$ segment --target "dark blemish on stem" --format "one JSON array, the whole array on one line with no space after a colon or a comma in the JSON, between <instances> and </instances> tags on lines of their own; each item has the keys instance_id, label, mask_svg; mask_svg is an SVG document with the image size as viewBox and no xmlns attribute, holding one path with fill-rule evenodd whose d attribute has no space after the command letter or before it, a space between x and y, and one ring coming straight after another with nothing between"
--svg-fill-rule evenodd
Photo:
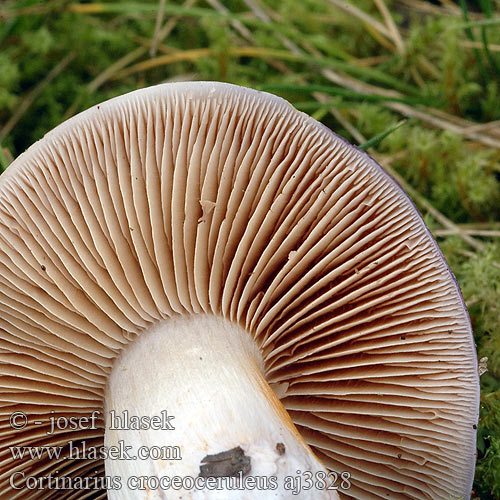
<instances>
[{"instance_id":1,"label":"dark blemish on stem","mask_svg":"<svg viewBox=\"0 0 500 500\"><path fill-rule=\"evenodd\" d=\"M281 456L285 454L286 449L284 443L280 442L276 444L276 449L279 455Z\"/></svg>"},{"instance_id":2,"label":"dark blemish on stem","mask_svg":"<svg viewBox=\"0 0 500 500\"><path fill-rule=\"evenodd\" d=\"M199 477L229 477L236 476L241 472L243 475L248 473L251 468L251 458L245 455L244 452L240 446L230 449L230 450L211 455L205 456L201 461Z\"/></svg>"}]
</instances>

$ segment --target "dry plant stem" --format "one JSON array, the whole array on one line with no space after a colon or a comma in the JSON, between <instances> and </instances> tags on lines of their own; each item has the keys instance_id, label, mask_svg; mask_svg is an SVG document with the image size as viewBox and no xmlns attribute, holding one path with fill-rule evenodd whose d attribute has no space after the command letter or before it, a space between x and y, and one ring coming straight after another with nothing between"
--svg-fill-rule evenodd
<instances>
[{"instance_id":1,"label":"dry plant stem","mask_svg":"<svg viewBox=\"0 0 500 500\"><path fill-rule=\"evenodd\" d=\"M370 26L390 40L393 41L391 30L371 16L360 9L351 4L346 3L341 0L329 0L327 1L335 7L339 8L352 15L356 17Z\"/></svg>"},{"instance_id":2,"label":"dry plant stem","mask_svg":"<svg viewBox=\"0 0 500 500\"><path fill-rule=\"evenodd\" d=\"M250 30L241 22L233 19L230 23L237 32L248 42L254 41L254 38ZM213 8L219 12L224 14L228 14L230 13L229 9L228 9L217 0L207 0L207 3Z\"/></svg>"},{"instance_id":3,"label":"dry plant stem","mask_svg":"<svg viewBox=\"0 0 500 500\"><path fill-rule=\"evenodd\" d=\"M485 230L500 230L500 222L490 221L492 222L474 222L458 224L458 225L461 229L472 230L478 230L476 229Z\"/></svg>"},{"instance_id":4,"label":"dry plant stem","mask_svg":"<svg viewBox=\"0 0 500 500\"><path fill-rule=\"evenodd\" d=\"M457 7L451 8L451 6L441 7L432 4L421 0L399 0L399 4L400 3L406 6L407 8L419 11L419 12L432 15L452 15L457 17L461 17L461 10Z\"/></svg>"},{"instance_id":5,"label":"dry plant stem","mask_svg":"<svg viewBox=\"0 0 500 500\"><path fill-rule=\"evenodd\" d=\"M325 470L298 433L289 416L263 376L261 355L250 335L238 325L212 315L197 315L162 321L138 337L115 363L106 392L106 417L105 446L118 446L121 441L136 453L140 447L180 447L181 459L150 460L106 460L106 475L121 476L124 485L131 478L138 476L176 476L196 478L200 472L200 465L204 457L227 451L239 446L250 459L249 476L276 477L277 489L222 490L209 492L211 499L284 498L284 476L297 474L298 470L316 472ZM164 412L173 418L164 430L112 430L113 420L111 410L115 415L160 416ZM110 500L137 499L137 491L123 489L109 492ZM179 490L176 494L196 498L208 498L207 492ZM315 490L314 499L339 498L334 491ZM161 498L170 497L170 491L157 491L147 498ZM236 471L228 471L233 476Z\"/></svg>"},{"instance_id":6,"label":"dry plant stem","mask_svg":"<svg viewBox=\"0 0 500 500\"><path fill-rule=\"evenodd\" d=\"M472 125L465 130L468 132L479 132L483 133L488 132L493 135L500 136L500 120L496 120L487 123L481 124Z\"/></svg>"},{"instance_id":7,"label":"dry plant stem","mask_svg":"<svg viewBox=\"0 0 500 500\"><path fill-rule=\"evenodd\" d=\"M496 237L500 237L500 231L491 230L469 229L460 229L465 234L473 236ZM455 230L447 229L442 230L435 230L434 233L437 236L446 236L459 234Z\"/></svg>"},{"instance_id":8,"label":"dry plant stem","mask_svg":"<svg viewBox=\"0 0 500 500\"><path fill-rule=\"evenodd\" d=\"M239 21L235 20L231 20L230 23L231 25L239 34L245 41L251 43L255 43L255 38L251 32L244 24ZM207 0L208 4L217 11L223 14L229 14L230 12L226 7L219 2L219 0ZM287 72L288 70L286 65L281 61L273 59L268 60L269 65L282 72Z\"/></svg>"},{"instance_id":9,"label":"dry plant stem","mask_svg":"<svg viewBox=\"0 0 500 500\"><path fill-rule=\"evenodd\" d=\"M251 9L256 18L266 23L271 22L271 18L264 9L264 7L257 4L255 0L245 0L245 4ZM301 52L297 45L292 41L288 38L280 33L278 33L277 36L281 42L287 49L296 54Z\"/></svg>"},{"instance_id":10,"label":"dry plant stem","mask_svg":"<svg viewBox=\"0 0 500 500\"><path fill-rule=\"evenodd\" d=\"M467 128L461 127L443 119L435 116L432 116L425 112L402 103L388 102L389 103L384 103L384 105L409 117L416 117L439 128L451 131L486 145L493 148L500 148L500 140L496 139L485 134L468 130Z\"/></svg>"},{"instance_id":11,"label":"dry plant stem","mask_svg":"<svg viewBox=\"0 0 500 500\"><path fill-rule=\"evenodd\" d=\"M160 0L157 16L156 20L154 33L149 53L151 57L154 57L156 54L158 44L160 41L160 29L163 22L164 13L165 7L165 0Z\"/></svg>"},{"instance_id":12,"label":"dry plant stem","mask_svg":"<svg viewBox=\"0 0 500 500\"><path fill-rule=\"evenodd\" d=\"M444 7L454 12L459 12L459 8L450 0L439 0L439 1L443 6Z\"/></svg>"},{"instance_id":13,"label":"dry plant stem","mask_svg":"<svg viewBox=\"0 0 500 500\"><path fill-rule=\"evenodd\" d=\"M385 4L384 0L374 0L377 7L382 15L387 26L390 31L394 42L399 53L404 53L404 43L397 27L394 21L390 12Z\"/></svg>"},{"instance_id":14,"label":"dry plant stem","mask_svg":"<svg viewBox=\"0 0 500 500\"><path fill-rule=\"evenodd\" d=\"M485 48L484 44L482 42L478 42L467 40L461 41L461 45L466 48L479 49L480 49L484 50ZM489 43L488 45L488 49L493 52L500 52L500 44L493 44Z\"/></svg>"},{"instance_id":15,"label":"dry plant stem","mask_svg":"<svg viewBox=\"0 0 500 500\"><path fill-rule=\"evenodd\" d=\"M151 45L150 52L151 58L155 55L159 45L171 32L176 26L180 19L178 16L174 16L169 18L169 19L165 24L158 32L155 36ZM196 4L196 0L187 0L181 5L185 8L189 8ZM154 54L153 51L153 46L154 48ZM164 10L164 4L163 7Z\"/></svg>"}]
</instances>

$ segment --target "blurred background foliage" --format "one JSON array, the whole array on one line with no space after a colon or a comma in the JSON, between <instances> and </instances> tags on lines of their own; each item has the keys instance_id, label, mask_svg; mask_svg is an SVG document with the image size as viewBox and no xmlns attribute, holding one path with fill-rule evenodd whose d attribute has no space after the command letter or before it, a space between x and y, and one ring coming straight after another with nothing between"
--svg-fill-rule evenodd
<instances>
[{"instance_id":1,"label":"blurred background foliage","mask_svg":"<svg viewBox=\"0 0 500 500\"><path fill-rule=\"evenodd\" d=\"M99 102L135 89L167 81L198 80L220 80L278 93L338 133L369 151L402 185L420 209L460 283L471 317L479 357L488 370L483 374L476 477L473 498L500 500L500 1L402 0L191 0L126 1L2 0L0 4L0 170L61 121Z\"/></svg>"}]
</instances>

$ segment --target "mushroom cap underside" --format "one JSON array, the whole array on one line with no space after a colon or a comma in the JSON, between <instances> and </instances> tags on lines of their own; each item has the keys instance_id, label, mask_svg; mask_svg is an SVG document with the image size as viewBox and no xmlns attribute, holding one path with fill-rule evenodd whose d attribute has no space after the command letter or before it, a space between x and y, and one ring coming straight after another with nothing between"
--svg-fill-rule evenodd
<instances>
[{"instance_id":1,"label":"mushroom cap underside","mask_svg":"<svg viewBox=\"0 0 500 500\"><path fill-rule=\"evenodd\" d=\"M8 481L16 470L31 476L98 476L104 474L102 461L14 460L8 446L60 446L69 441L102 444L102 428L48 433L48 416L88 415L103 407L104 388L115 358L137 335L157 322L177 315L214 314L245 327L262 351L266 379L276 391L305 440L328 468L351 473L351 488L339 492L344 499L447 499L470 494L475 460L475 427L478 415L478 381L476 356L469 320L457 284L422 219L403 191L370 157L278 97L229 84L198 82L159 85L112 99L64 122L19 157L0 178L0 259L1 427L0 496L13 498L85 498L72 491L16 491ZM29 415L29 426L14 431L9 420L14 411ZM105 498L104 490L94 489L87 498Z\"/></svg>"}]
</instances>

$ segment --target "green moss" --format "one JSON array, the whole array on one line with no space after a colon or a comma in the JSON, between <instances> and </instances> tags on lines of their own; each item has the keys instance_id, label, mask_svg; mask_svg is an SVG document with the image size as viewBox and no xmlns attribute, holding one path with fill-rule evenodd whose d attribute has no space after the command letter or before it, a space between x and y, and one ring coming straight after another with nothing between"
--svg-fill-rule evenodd
<instances>
[{"instance_id":1,"label":"green moss","mask_svg":"<svg viewBox=\"0 0 500 500\"><path fill-rule=\"evenodd\" d=\"M495 376L500 379L500 281L500 243L496 242L487 245L483 252L477 252L475 258L467 259L459 269L458 277L465 297L472 303L469 307L469 311L478 343L478 353L480 357L487 355L489 371Z\"/></svg>"},{"instance_id":2,"label":"green moss","mask_svg":"<svg viewBox=\"0 0 500 500\"><path fill-rule=\"evenodd\" d=\"M500 186L496 178L498 159L498 153L491 149L470 149L463 137L448 131L444 132L426 129L414 123L391 134L382 144L385 150L391 154L402 150L406 151L405 157L395 163L399 172L427 198L428 198L437 209L456 222L495 220L496 214L495 208L500 204Z\"/></svg>"},{"instance_id":3,"label":"green moss","mask_svg":"<svg viewBox=\"0 0 500 500\"><path fill-rule=\"evenodd\" d=\"M102 4L122 8L121 12L90 15L69 11L64 7L71 2L41 2L37 0L4 0L0 9L53 7L51 11L5 16L0 23L0 131L31 92L63 58L70 54L75 55L66 69L45 86L1 143L14 158L64 119L77 102L74 113L117 95L178 76L193 75L197 79L217 79L254 87L267 83L336 86L322 74L319 62L307 57L300 61L284 60L263 55L236 57L227 55L230 48L251 45L268 50L277 49L292 56L295 51L283 38L284 33L301 52L313 51L331 62L330 67L344 78L352 78L397 92L404 99L412 98L459 119L481 123L500 119L500 81L494 65L500 66L500 53L491 51L489 60L481 48L485 79L478 64L477 52L463 45L467 35L459 26L463 21L460 16L427 14L418 5L407 7L407 3L386 1L403 37L405 49L401 54L387 37L379 34L358 18L321 0L262 0L258 2L274 23L270 26L256 19L244 0L228 0L223 3L232 13L239 14L243 23L251 33L251 41L242 36L231 22L207 16L181 15L157 54L210 47L216 54L165 65L119 78L115 75L94 91L89 90L88 84L125 56L153 38L156 16L154 9L146 11L143 4L108 0ZM393 158L392 167L440 212L454 222L468 228L500 220L500 151L453 131L435 127L416 119L411 120L384 138L376 147L377 152ZM485 250L474 249L457 236L438 237L438 242L459 282L468 306L480 357L488 357L488 372L482 376L481 418L478 430L478 459L475 492L483 500L500 498L500 268L500 238L480 236ZM373 96L331 94L331 102L368 140L389 129L401 120L402 115L373 100ZM281 94L355 143L357 138L324 107L318 106L312 91L282 90ZM351 2L382 23L382 17L373 0ZM493 6L492 16L500 17L500 4L483 0L466 3L478 11L487 4ZM489 27L486 32L489 43L500 44L500 30ZM423 213L425 220L432 231L443 228L432 216ZM0 165L7 165L9 155L1 149ZM183 8L184 0L167 0L167 4ZM472 32L477 41L482 40L480 29ZM199 6L209 10L208 3Z\"/></svg>"},{"instance_id":4,"label":"green moss","mask_svg":"<svg viewBox=\"0 0 500 500\"><path fill-rule=\"evenodd\" d=\"M483 251L471 254L463 240L455 236L441 241L440 245L448 261L458 280L468 307L478 351L478 358L487 358L486 362L488 371L481 376L481 404L477 438L478 458L473 498L484 500L500 498L500 321L500 242L488 243Z\"/></svg>"},{"instance_id":5,"label":"green moss","mask_svg":"<svg viewBox=\"0 0 500 500\"><path fill-rule=\"evenodd\" d=\"M53 36L51 35L47 26L41 26L40 28L34 31L29 31L24 33L21 39L23 44L24 48L34 54L40 55L44 55L48 53L53 47L56 42Z\"/></svg>"},{"instance_id":6,"label":"green moss","mask_svg":"<svg viewBox=\"0 0 500 500\"><path fill-rule=\"evenodd\" d=\"M19 65L9 56L8 52L0 53L0 117L1 119L2 113L12 109L17 99L16 92L20 77Z\"/></svg>"},{"instance_id":7,"label":"green moss","mask_svg":"<svg viewBox=\"0 0 500 500\"><path fill-rule=\"evenodd\" d=\"M481 402L480 419L478 431L478 463L476 470L475 493L481 499L496 499L500 498L500 388L496 391L482 395ZM489 381L498 387L498 380L494 381L490 376Z\"/></svg>"}]
</instances>

